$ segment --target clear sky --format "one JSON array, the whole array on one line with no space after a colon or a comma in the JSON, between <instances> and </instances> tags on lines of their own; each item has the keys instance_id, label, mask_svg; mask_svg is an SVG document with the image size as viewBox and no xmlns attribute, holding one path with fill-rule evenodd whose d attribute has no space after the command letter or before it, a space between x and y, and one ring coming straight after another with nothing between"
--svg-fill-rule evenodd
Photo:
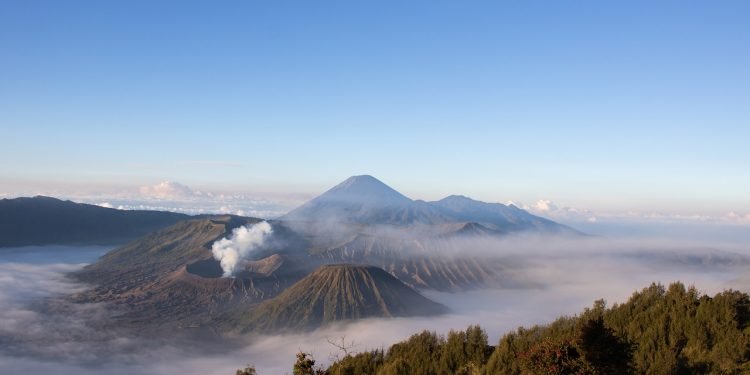
<instances>
[{"instance_id":1,"label":"clear sky","mask_svg":"<svg viewBox=\"0 0 750 375\"><path fill-rule=\"evenodd\" d=\"M0 193L17 194L63 186L73 189L91 186L150 185L169 180L204 189L230 189L238 191L316 193L354 174L372 174L413 198L436 199L455 192L490 201L549 199L576 207L600 210L654 210L690 214L750 211L750 1L298 1L49 1L21 0L0 2Z\"/></svg>"}]
</instances>

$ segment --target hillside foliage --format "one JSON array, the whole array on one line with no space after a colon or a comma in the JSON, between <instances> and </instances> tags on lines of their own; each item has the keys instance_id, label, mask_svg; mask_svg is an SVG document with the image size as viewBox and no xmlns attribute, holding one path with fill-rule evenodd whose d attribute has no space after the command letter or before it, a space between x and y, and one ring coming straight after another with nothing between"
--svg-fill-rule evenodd
<instances>
[{"instance_id":1,"label":"hillside foliage","mask_svg":"<svg viewBox=\"0 0 750 375\"><path fill-rule=\"evenodd\" d=\"M446 336L424 330L385 350L379 349L345 356L321 372L333 375L354 375L375 374L379 375L506 374L526 375L535 374L717 374L750 374L750 297L746 293L728 290L710 297L680 283L668 285L654 284L633 294L627 302L609 307L601 299L575 317L562 317L550 324L518 329L503 336L495 346L489 346L486 332L479 326L470 326L464 331L450 331Z\"/></svg>"}]
</instances>

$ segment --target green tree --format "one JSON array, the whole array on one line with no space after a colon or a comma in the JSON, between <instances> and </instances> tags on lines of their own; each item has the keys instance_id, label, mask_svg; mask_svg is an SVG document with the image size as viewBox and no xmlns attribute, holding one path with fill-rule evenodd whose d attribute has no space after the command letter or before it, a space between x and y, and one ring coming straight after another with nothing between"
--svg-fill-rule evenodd
<instances>
[{"instance_id":1,"label":"green tree","mask_svg":"<svg viewBox=\"0 0 750 375\"><path fill-rule=\"evenodd\" d=\"M477 365L485 363L490 353L488 349L488 334L478 325L473 325L468 327L465 333L466 338L465 353L468 361Z\"/></svg>"},{"instance_id":2,"label":"green tree","mask_svg":"<svg viewBox=\"0 0 750 375\"><path fill-rule=\"evenodd\" d=\"M519 356L523 375L563 375L574 374L578 375L591 374L595 374L582 357L572 342L564 340L558 340L544 339Z\"/></svg>"},{"instance_id":3,"label":"green tree","mask_svg":"<svg viewBox=\"0 0 750 375\"><path fill-rule=\"evenodd\" d=\"M456 331L452 330L448 333L446 341L442 348L440 356L440 374L453 374L462 366L467 362L466 349L466 333L463 331Z\"/></svg>"},{"instance_id":4,"label":"green tree","mask_svg":"<svg viewBox=\"0 0 750 375\"><path fill-rule=\"evenodd\" d=\"M324 371L315 366L315 361L310 353L299 352L296 356L297 358L293 368L293 375L322 375L326 373Z\"/></svg>"},{"instance_id":5,"label":"green tree","mask_svg":"<svg viewBox=\"0 0 750 375\"><path fill-rule=\"evenodd\" d=\"M374 350L353 355L348 355L341 359L335 362L327 369L327 373L331 375L348 375L371 374L376 374L379 369L384 365L384 355L383 350Z\"/></svg>"},{"instance_id":6,"label":"green tree","mask_svg":"<svg viewBox=\"0 0 750 375\"><path fill-rule=\"evenodd\" d=\"M235 374L236 375L257 375L256 369L252 366L248 364L245 369L238 369Z\"/></svg>"},{"instance_id":7,"label":"green tree","mask_svg":"<svg viewBox=\"0 0 750 375\"><path fill-rule=\"evenodd\" d=\"M392 345L386 356L386 362L394 362L397 360L402 360L406 362L412 375L431 375L437 373L440 366L440 353L445 342L434 332L424 331L420 333L413 335L406 341Z\"/></svg>"},{"instance_id":8,"label":"green tree","mask_svg":"<svg viewBox=\"0 0 750 375\"><path fill-rule=\"evenodd\" d=\"M630 365L632 353L631 345L624 340L615 335L614 331L605 326L604 319L601 316L584 321L581 325L576 343L577 346L582 353L586 361L600 374L625 374L630 373L632 369Z\"/></svg>"},{"instance_id":9,"label":"green tree","mask_svg":"<svg viewBox=\"0 0 750 375\"><path fill-rule=\"evenodd\" d=\"M413 375L413 369L411 365L405 359L401 358L397 358L396 360L390 361L377 372L377 375Z\"/></svg>"}]
</instances>

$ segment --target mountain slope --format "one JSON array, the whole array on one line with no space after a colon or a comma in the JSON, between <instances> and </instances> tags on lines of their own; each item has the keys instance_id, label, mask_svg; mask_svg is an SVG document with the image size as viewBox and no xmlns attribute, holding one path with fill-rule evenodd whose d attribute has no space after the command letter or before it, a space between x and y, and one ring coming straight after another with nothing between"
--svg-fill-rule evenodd
<instances>
[{"instance_id":1,"label":"mountain slope","mask_svg":"<svg viewBox=\"0 0 750 375\"><path fill-rule=\"evenodd\" d=\"M172 212L119 210L55 199L48 197L39 196L31 198L0 199L0 247L59 244L72 245L101 245L123 243L189 218L187 215Z\"/></svg>"},{"instance_id":2,"label":"mountain slope","mask_svg":"<svg viewBox=\"0 0 750 375\"><path fill-rule=\"evenodd\" d=\"M259 219L245 218L233 216L219 216L210 218L186 220L151 234L108 253L98 261L73 274L74 278L93 285L92 289L73 296L73 300L79 302L107 302L121 312L119 324L154 333L156 328L168 330L183 327L213 326L215 316L234 309L244 311L261 301L274 296L309 272L295 268L295 258L276 254L256 261L247 261L247 268L242 277L232 278L221 277L222 272L211 251L211 243L228 235L238 226L258 223Z\"/></svg>"},{"instance_id":3,"label":"mountain slope","mask_svg":"<svg viewBox=\"0 0 750 375\"><path fill-rule=\"evenodd\" d=\"M360 266L344 264L322 266L306 277L293 285L276 297L261 304L245 316L236 317L239 321L238 325L245 331L268 332L295 329L313 329L332 322L377 317L400 317L433 315L445 312L445 307L424 297L383 270L372 266Z\"/></svg>"},{"instance_id":4,"label":"mountain slope","mask_svg":"<svg viewBox=\"0 0 750 375\"><path fill-rule=\"evenodd\" d=\"M489 203L478 201L461 195L452 195L441 200L428 203L440 209L443 214L455 220L478 223L491 229L503 232L535 231L547 233L566 234L581 234L573 229L544 218L533 215L513 205L506 205L498 203Z\"/></svg>"},{"instance_id":5,"label":"mountain slope","mask_svg":"<svg viewBox=\"0 0 750 375\"><path fill-rule=\"evenodd\" d=\"M408 238L379 235L358 234L352 238L322 251L313 254L317 259L328 264L347 263L365 264L380 267L412 287L455 292L474 288L507 285L503 277L504 264L495 260L461 255L463 241L457 244L452 241L441 238L430 239L426 238ZM458 254L458 256L449 256L449 254Z\"/></svg>"},{"instance_id":6,"label":"mountain slope","mask_svg":"<svg viewBox=\"0 0 750 375\"><path fill-rule=\"evenodd\" d=\"M351 177L317 197L281 217L280 220L297 221L336 222L340 223L369 225L376 224L405 225L416 223L434 224L448 222L448 218L442 216L438 210L421 201L413 201L375 178L367 175Z\"/></svg>"},{"instance_id":7,"label":"mountain slope","mask_svg":"<svg viewBox=\"0 0 750 375\"><path fill-rule=\"evenodd\" d=\"M317 197L281 217L282 221L297 222L297 228L307 232L314 231L331 223L364 226L382 225L399 226L431 226L464 223L482 224L479 226L473 225L457 233L463 235L474 233L498 235L524 231L555 234L581 234L573 229L550 220L533 215L512 205L508 206L498 203L485 203L461 196L454 195L435 202L427 202L410 199L371 176L363 175L351 177ZM323 224L312 228L310 222ZM300 222L306 223L307 227L301 226Z\"/></svg>"}]
</instances>

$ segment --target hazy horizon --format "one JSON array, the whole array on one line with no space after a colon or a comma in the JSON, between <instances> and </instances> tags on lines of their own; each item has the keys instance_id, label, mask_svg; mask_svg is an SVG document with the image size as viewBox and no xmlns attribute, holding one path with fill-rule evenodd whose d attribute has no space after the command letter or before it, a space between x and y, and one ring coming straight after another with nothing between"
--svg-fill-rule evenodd
<instances>
[{"instance_id":1,"label":"hazy horizon","mask_svg":"<svg viewBox=\"0 0 750 375\"><path fill-rule=\"evenodd\" d=\"M66 193L62 190L38 190L33 193L0 194L0 199L41 195L124 210L153 210L179 212L191 215L200 214L231 214L269 219L274 219L301 205L339 183L340 179L314 193L258 192L198 190L178 182L166 181L153 185L123 187L116 189L87 191L83 189L76 193ZM487 200L491 203L512 204L533 214L553 220L589 234L618 238L625 237L670 238L677 236L688 239L715 242L723 239L727 243L736 243L742 241L750 241L750 215L734 212L711 214L678 214L654 210L596 211L579 207L569 207L545 198L532 202L525 202L513 200ZM410 199L432 201L423 197L407 195ZM449 195L468 195L463 192L453 192ZM403 193L398 186L390 185L394 189ZM434 199L446 198L447 194ZM469 198L480 200L475 196Z\"/></svg>"}]
</instances>

